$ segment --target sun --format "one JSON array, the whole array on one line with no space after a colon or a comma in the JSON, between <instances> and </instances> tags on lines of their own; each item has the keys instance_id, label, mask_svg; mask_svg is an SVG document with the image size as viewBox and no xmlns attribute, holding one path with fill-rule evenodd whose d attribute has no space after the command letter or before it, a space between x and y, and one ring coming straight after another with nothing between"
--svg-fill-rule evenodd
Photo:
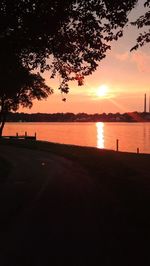
<instances>
[{"instance_id":1,"label":"sun","mask_svg":"<svg viewBox=\"0 0 150 266\"><path fill-rule=\"evenodd\" d=\"M98 97L102 97L107 96L108 92L108 86L104 84L99 87L98 88L96 92L96 94Z\"/></svg>"}]
</instances>

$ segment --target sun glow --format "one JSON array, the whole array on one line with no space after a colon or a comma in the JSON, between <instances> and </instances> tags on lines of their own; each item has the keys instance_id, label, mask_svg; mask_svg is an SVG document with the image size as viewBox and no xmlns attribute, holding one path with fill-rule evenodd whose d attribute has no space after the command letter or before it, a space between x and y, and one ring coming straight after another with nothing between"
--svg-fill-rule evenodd
<instances>
[{"instance_id":1,"label":"sun glow","mask_svg":"<svg viewBox=\"0 0 150 266\"><path fill-rule=\"evenodd\" d=\"M108 90L109 92L108 87L108 86L104 84L99 87L98 88L96 92L96 95L99 97L104 97L108 95Z\"/></svg>"}]
</instances>

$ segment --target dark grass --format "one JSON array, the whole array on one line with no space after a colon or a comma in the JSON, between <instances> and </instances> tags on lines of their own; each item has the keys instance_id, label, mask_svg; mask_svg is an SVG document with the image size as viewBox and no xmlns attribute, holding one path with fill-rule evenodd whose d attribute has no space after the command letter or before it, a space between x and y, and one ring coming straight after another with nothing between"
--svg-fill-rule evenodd
<instances>
[{"instance_id":1,"label":"dark grass","mask_svg":"<svg viewBox=\"0 0 150 266\"><path fill-rule=\"evenodd\" d=\"M5 182L6 179L11 170L11 164L2 157L0 155L0 183L3 182Z\"/></svg>"},{"instance_id":2,"label":"dark grass","mask_svg":"<svg viewBox=\"0 0 150 266\"><path fill-rule=\"evenodd\" d=\"M0 144L1 143L5 145L14 145L19 148L20 147L28 149L32 149L40 151L44 151L49 152L76 162L80 165L85 168L97 186L102 187L102 193L107 194L108 192L109 198L112 192L118 193L119 197L123 198L124 197L129 201L133 199L133 195L140 198L141 200L141 196L146 195L149 190L150 186L149 174L150 172L150 154L141 154L129 153L117 152L109 150L101 150L96 148L88 147L83 147L71 145L60 144L41 141L23 140L1 140ZM6 175L8 171L6 166Z\"/></svg>"},{"instance_id":3,"label":"dark grass","mask_svg":"<svg viewBox=\"0 0 150 266\"><path fill-rule=\"evenodd\" d=\"M119 178L124 176L127 178L131 176L138 176L142 173L143 175L147 174L149 169L149 165L150 155L146 154L125 153L121 152L117 152L109 150L101 150L96 148L88 147L84 147L72 145L59 144L41 141L21 140L1 140L0 143L6 145L15 145L16 147L20 147L30 149L45 151L79 162L83 166L95 177L99 178L99 173L102 176L109 175L110 177Z\"/></svg>"},{"instance_id":4,"label":"dark grass","mask_svg":"<svg viewBox=\"0 0 150 266\"><path fill-rule=\"evenodd\" d=\"M59 244L55 243L59 255L61 254L60 250L66 254L66 248L71 256L71 247L74 247L73 254L77 254L80 249L80 255L85 255L81 258L74 255L72 261L70 257L70 265L149 265L148 262L144 262L144 260L148 261L149 256L147 252L150 240L150 155L116 152L87 147L82 147L37 141L32 141L26 140L22 141L18 140L1 140L0 143L4 145L13 145L24 148L45 151L74 161L84 168L88 173L92 181L95 185L95 189L92 196L92 201L86 200L90 202L93 216L96 221L96 228L91 228L91 232L83 237L82 231L80 237L77 232L66 233L65 238L70 240L69 244L62 243L62 239L58 237ZM62 265L63 261L63 255L59 261L59 256L55 256L56 265ZM68 221L71 214L67 212L66 216ZM28 259L27 261L21 264L22 265L28 265ZM36 260L36 265L40 265L40 261ZM45 261L43 265L48 265L48 262ZM92 223L90 220L86 223ZM80 208L78 204L76 208ZM48 249L44 244L44 248ZM69 256L65 261L69 260ZM24 194L27 191L23 190ZM42 241L45 241L44 236ZM33 248L33 253L36 251ZM48 251L43 251L47 254ZM32 265L35 265L33 260ZM31 255L32 259L35 257Z\"/></svg>"}]
</instances>

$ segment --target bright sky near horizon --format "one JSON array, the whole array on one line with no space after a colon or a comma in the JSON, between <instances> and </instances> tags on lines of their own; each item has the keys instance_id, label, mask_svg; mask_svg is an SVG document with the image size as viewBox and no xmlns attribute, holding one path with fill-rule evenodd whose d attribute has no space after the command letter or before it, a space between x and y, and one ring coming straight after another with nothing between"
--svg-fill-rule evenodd
<instances>
[{"instance_id":1,"label":"bright sky near horizon","mask_svg":"<svg viewBox=\"0 0 150 266\"><path fill-rule=\"evenodd\" d=\"M84 78L84 86L78 86L76 82L70 82L70 92L67 96L67 101L63 103L60 92L57 88L59 87L60 79L58 76L55 80L49 79L49 73L45 73L44 76L46 83L54 89L54 94L49 97L46 101L35 101L32 109L21 108L20 111L32 113L41 112L41 113L72 112L77 113L81 112L92 113L114 112L112 113L120 112L120 113L136 111L143 111L144 93L147 93L148 98L150 94L150 52L148 44L136 51L130 52L130 49L136 44L137 31L135 27L132 26L125 29L123 38L118 41L113 43L111 51L107 53L106 58L100 62L98 69L91 76ZM137 15L141 14L142 10L140 6L136 6L138 7L131 13L130 17L134 20ZM141 0L142 4L145 0Z\"/></svg>"}]
</instances>

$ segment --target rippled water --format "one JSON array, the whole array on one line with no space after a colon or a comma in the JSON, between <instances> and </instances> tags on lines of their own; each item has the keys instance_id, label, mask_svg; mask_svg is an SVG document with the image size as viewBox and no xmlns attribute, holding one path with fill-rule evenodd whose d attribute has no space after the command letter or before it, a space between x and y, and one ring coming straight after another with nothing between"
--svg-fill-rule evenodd
<instances>
[{"instance_id":1,"label":"rippled water","mask_svg":"<svg viewBox=\"0 0 150 266\"><path fill-rule=\"evenodd\" d=\"M91 146L101 148L111 149L116 150L116 139L120 140L119 141L119 150L122 151L137 152L137 147L141 153L150 153L150 123L104 123L100 122L96 123L71 122L67 123L65 122L59 123L55 123L7 123L4 129L3 135L14 135L17 133L21 135L26 132L30 135L34 135L36 131L38 141L39 140L43 140L60 143L71 144L83 146Z\"/></svg>"}]
</instances>

